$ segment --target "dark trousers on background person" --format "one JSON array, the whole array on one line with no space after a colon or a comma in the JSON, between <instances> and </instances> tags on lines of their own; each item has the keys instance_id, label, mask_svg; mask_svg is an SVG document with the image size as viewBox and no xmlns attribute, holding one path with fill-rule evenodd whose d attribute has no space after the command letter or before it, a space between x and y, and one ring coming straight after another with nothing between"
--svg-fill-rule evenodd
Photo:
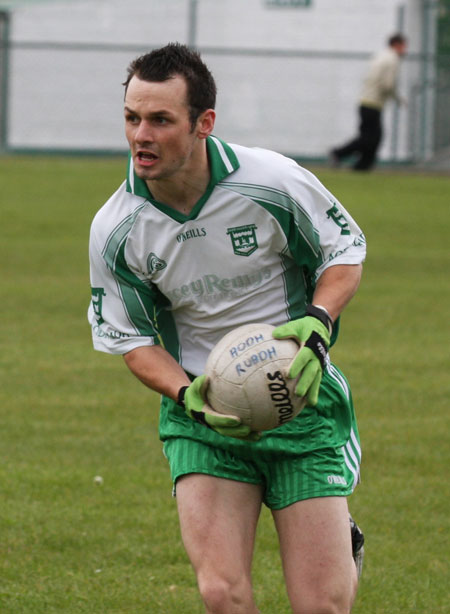
<instances>
[{"instance_id":1,"label":"dark trousers on background person","mask_svg":"<svg viewBox=\"0 0 450 614\"><path fill-rule=\"evenodd\" d=\"M348 143L341 147L333 149L331 153L335 160L339 161L352 155L359 154L353 166L353 170L368 170L373 167L376 161L376 155L382 136L381 111L377 109L360 105L359 110L360 120L359 133L357 137Z\"/></svg>"}]
</instances>

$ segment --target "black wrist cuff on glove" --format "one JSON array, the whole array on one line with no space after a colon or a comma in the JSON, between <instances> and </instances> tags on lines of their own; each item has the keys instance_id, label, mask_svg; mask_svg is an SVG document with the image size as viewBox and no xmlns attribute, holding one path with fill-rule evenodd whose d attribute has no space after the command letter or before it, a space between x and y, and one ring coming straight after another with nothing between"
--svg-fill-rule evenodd
<instances>
[{"instance_id":1,"label":"black wrist cuff on glove","mask_svg":"<svg viewBox=\"0 0 450 614\"><path fill-rule=\"evenodd\" d=\"M323 323L327 328L331 334L333 326L333 322L326 310L311 304L306 306L306 314L314 317Z\"/></svg>"},{"instance_id":2,"label":"black wrist cuff on glove","mask_svg":"<svg viewBox=\"0 0 450 614\"><path fill-rule=\"evenodd\" d=\"M325 365L325 361L328 353L327 346L325 342L321 336L317 332L313 331L305 343L305 347L310 348L318 359L320 363L323 371Z\"/></svg>"},{"instance_id":3,"label":"black wrist cuff on glove","mask_svg":"<svg viewBox=\"0 0 450 614\"><path fill-rule=\"evenodd\" d=\"M199 411L191 410L191 415L194 420L199 423L209 428L213 428L207 423L204 412Z\"/></svg>"},{"instance_id":4,"label":"black wrist cuff on glove","mask_svg":"<svg viewBox=\"0 0 450 614\"><path fill-rule=\"evenodd\" d=\"M185 404L184 400L186 389L187 391L188 386L184 386L179 389L177 399L177 404L181 406L184 410L185 408Z\"/></svg>"}]
</instances>

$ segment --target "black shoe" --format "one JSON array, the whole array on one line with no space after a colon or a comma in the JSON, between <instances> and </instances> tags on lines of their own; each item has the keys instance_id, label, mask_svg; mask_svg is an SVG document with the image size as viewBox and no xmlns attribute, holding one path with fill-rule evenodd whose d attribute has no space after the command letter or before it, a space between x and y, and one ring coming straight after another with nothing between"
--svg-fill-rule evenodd
<instances>
[{"instance_id":1,"label":"black shoe","mask_svg":"<svg viewBox=\"0 0 450 614\"><path fill-rule=\"evenodd\" d=\"M360 578L362 571L364 555L364 536L362 532L351 516L350 517L351 536L352 542L352 552L353 556L356 566L357 570L358 578Z\"/></svg>"}]
</instances>

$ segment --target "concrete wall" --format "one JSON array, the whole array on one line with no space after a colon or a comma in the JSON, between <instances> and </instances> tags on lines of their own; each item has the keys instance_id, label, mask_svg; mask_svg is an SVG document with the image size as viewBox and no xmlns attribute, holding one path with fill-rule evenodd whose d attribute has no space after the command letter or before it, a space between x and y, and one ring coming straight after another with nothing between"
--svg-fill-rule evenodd
<instances>
[{"instance_id":1,"label":"concrete wall","mask_svg":"<svg viewBox=\"0 0 450 614\"><path fill-rule=\"evenodd\" d=\"M402 63L401 88L406 95L421 80L421 66L417 55L421 48L422 16L419 2L415 0L311 0L311 6L302 8L269 8L264 0L92 0L68 1L62 2L42 2L35 6L24 6L12 12L10 34L11 43L9 78L9 146L13 148L33 148L83 150L126 150L122 121L123 83L129 61L152 48L174 41L196 44L216 78L219 92L215 133L228 141L271 148L300 157L324 157L330 147L351 136L357 127L356 109L359 92L370 55L384 46L386 37L402 26L410 41L410 56ZM396 113L392 104L385 112L385 138L381 154L383 158L408 158L410 125L408 109Z\"/></svg>"}]
</instances>

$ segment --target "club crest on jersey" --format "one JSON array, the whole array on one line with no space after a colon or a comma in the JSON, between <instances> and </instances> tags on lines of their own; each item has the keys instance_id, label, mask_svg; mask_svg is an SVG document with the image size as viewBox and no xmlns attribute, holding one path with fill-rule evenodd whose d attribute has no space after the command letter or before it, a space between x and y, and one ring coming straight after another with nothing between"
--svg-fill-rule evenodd
<instances>
[{"instance_id":1,"label":"club crest on jersey","mask_svg":"<svg viewBox=\"0 0 450 614\"><path fill-rule=\"evenodd\" d=\"M258 247L255 229L258 227L254 224L240 226L227 229L227 234L230 235L233 248L234 254L241 256L248 256L254 252Z\"/></svg>"},{"instance_id":2,"label":"club crest on jersey","mask_svg":"<svg viewBox=\"0 0 450 614\"><path fill-rule=\"evenodd\" d=\"M166 268L167 264L165 261L159 258L152 252L148 255L147 261L147 265L149 274L152 274L165 268Z\"/></svg>"}]
</instances>

